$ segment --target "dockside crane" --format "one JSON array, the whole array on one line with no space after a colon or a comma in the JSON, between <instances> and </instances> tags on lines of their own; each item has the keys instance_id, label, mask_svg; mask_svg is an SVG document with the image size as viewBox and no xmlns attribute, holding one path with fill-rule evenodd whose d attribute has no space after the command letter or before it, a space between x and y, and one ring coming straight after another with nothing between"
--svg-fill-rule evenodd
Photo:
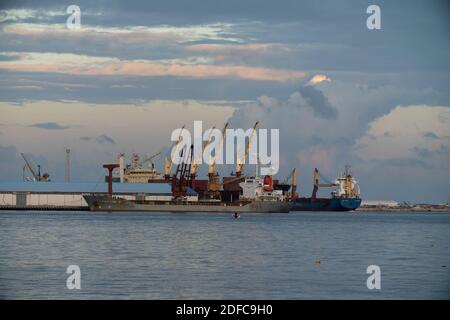
<instances>
[{"instance_id":1,"label":"dockside crane","mask_svg":"<svg viewBox=\"0 0 450 320\"><path fill-rule=\"evenodd\" d=\"M318 189L320 188L318 187L334 187L337 185L334 183L329 182L327 183L319 183L319 179L321 176L319 170L316 168L315 168L313 173L314 185L311 199L316 199Z\"/></svg>"},{"instance_id":2,"label":"dockside crane","mask_svg":"<svg viewBox=\"0 0 450 320\"><path fill-rule=\"evenodd\" d=\"M191 167L193 155L193 144L187 151L185 146L180 152L180 162L177 166L176 171L172 178L172 194L174 197L179 199L187 195L187 188L192 188L191 171Z\"/></svg>"},{"instance_id":3,"label":"dockside crane","mask_svg":"<svg viewBox=\"0 0 450 320\"><path fill-rule=\"evenodd\" d=\"M145 162L150 162L151 164L152 169L155 169L155 166L153 160L155 158L161 154L161 152L159 152L151 156L144 158L144 161L143 159L142 164L147 163Z\"/></svg>"},{"instance_id":4,"label":"dockside crane","mask_svg":"<svg viewBox=\"0 0 450 320\"><path fill-rule=\"evenodd\" d=\"M33 180L36 181L49 181L49 177L50 177L48 173L44 173L41 177L40 166L41 165L36 166L38 167L38 171L37 175L36 172L34 170L30 160L28 160L24 153L21 153L21 155L25 162L26 166L29 170L33 177Z\"/></svg>"},{"instance_id":5,"label":"dockside crane","mask_svg":"<svg viewBox=\"0 0 450 320\"><path fill-rule=\"evenodd\" d=\"M242 173L245 162L249 155L250 146L251 146L254 136L259 126L259 121L257 121L254 126L246 144L245 145L245 149L243 155L237 159L236 166L236 176L239 177L243 174Z\"/></svg>"},{"instance_id":6,"label":"dockside crane","mask_svg":"<svg viewBox=\"0 0 450 320\"><path fill-rule=\"evenodd\" d=\"M173 150L174 147L181 141L182 133L185 127L185 125L183 125L180 131L180 134L177 140L177 141L174 142L170 148L169 152L164 161L164 175L166 180L168 180L171 178L172 164L173 166L171 154Z\"/></svg>"},{"instance_id":7,"label":"dockside crane","mask_svg":"<svg viewBox=\"0 0 450 320\"><path fill-rule=\"evenodd\" d=\"M218 155L216 154L214 159L210 159L208 166L208 184L207 189L209 194L212 196L216 197L220 195L220 187L221 187L219 175L218 173L216 160ZM224 139L225 139L226 131L228 129L229 123L227 122L224 126L222 133L221 138L216 149L218 153L219 152L222 152Z\"/></svg>"},{"instance_id":8,"label":"dockside crane","mask_svg":"<svg viewBox=\"0 0 450 320\"><path fill-rule=\"evenodd\" d=\"M289 195L290 200L291 199L295 199L298 197L297 190L297 177L296 168L293 168L293 169L290 174L286 178L283 182L282 184L287 184L289 181L290 179L291 183L291 191Z\"/></svg>"},{"instance_id":9,"label":"dockside crane","mask_svg":"<svg viewBox=\"0 0 450 320\"><path fill-rule=\"evenodd\" d=\"M191 181L195 181L195 179L197 175L199 165L195 156L193 156L191 168ZM203 159L203 153L205 149L211 142L213 130L215 129L215 126L213 126L206 140L202 142L202 144L200 152L201 159Z\"/></svg>"}]
</instances>

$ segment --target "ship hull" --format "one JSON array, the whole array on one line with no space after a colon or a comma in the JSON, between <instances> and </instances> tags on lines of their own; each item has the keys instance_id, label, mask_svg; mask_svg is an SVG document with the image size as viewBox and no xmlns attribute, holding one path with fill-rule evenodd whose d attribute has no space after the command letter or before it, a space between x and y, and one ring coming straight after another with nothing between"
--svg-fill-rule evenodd
<instances>
[{"instance_id":1,"label":"ship hull","mask_svg":"<svg viewBox=\"0 0 450 320\"><path fill-rule=\"evenodd\" d=\"M221 202L209 202L205 201L193 202L155 201L140 202L127 200L122 198L118 198L106 196L86 195L84 197L89 207L90 211L123 212L188 212L231 213L288 213L292 207L293 203L284 201L247 201L227 203Z\"/></svg>"},{"instance_id":2,"label":"ship hull","mask_svg":"<svg viewBox=\"0 0 450 320\"><path fill-rule=\"evenodd\" d=\"M300 198L295 201L291 211L351 211L356 209L360 206L361 202L361 198L328 198L330 199L322 198L318 198L313 200L312 198Z\"/></svg>"}]
</instances>

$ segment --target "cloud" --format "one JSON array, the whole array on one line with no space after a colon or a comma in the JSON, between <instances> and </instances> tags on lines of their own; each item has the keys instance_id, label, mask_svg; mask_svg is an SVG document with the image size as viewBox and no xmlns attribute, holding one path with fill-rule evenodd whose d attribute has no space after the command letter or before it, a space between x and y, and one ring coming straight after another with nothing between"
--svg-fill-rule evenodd
<instances>
[{"instance_id":1,"label":"cloud","mask_svg":"<svg viewBox=\"0 0 450 320\"><path fill-rule=\"evenodd\" d=\"M312 109L315 115L322 118L327 119L336 119L338 115L338 112L336 108L332 106L327 97L323 93L323 92L314 87L310 85L306 85L300 87L298 91L292 94L289 99L289 105L296 106L302 108L304 107Z\"/></svg>"},{"instance_id":2,"label":"cloud","mask_svg":"<svg viewBox=\"0 0 450 320\"><path fill-rule=\"evenodd\" d=\"M371 122L366 132L357 142L355 146L355 151L358 156L365 160L372 160L383 161L387 159L389 164L422 165L425 160L427 165L436 165L443 166L442 158L433 157L437 154L449 158L442 151L450 147L450 142L442 138L441 144L431 143L430 139L436 140L442 135L448 132L448 127L440 121L439 116L444 112L450 111L450 107L421 105L414 106L398 106L387 114L378 118ZM403 159L416 159L416 162L409 160L407 161ZM387 131L391 133L389 136L384 135ZM450 159L445 160L450 163Z\"/></svg>"},{"instance_id":3,"label":"cloud","mask_svg":"<svg viewBox=\"0 0 450 320\"><path fill-rule=\"evenodd\" d=\"M157 26L124 26L120 28L115 27L97 26L87 25L83 23L81 28L76 30L71 30L66 28L65 24L21 23L7 24L3 29L3 33L18 36L24 36L41 39L49 41L52 40L63 39L68 37L74 40L81 40L112 41L127 44L144 44L150 41L166 43L177 43L200 41L204 40L215 41L225 41L238 43L242 40L231 35L230 29L233 24L220 23L206 24L202 25L176 26L163 25Z\"/></svg>"},{"instance_id":4,"label":"cloud","mask_svg":"<svg viewBox=\"0 0 450 320\"><path fill-rule=\"evenodd\" d=\"M203 44L198 44L183 46L183 49L189 54L194 53L209 56L216 62L222 63L231 62L245 62L250 64L255 63L272 64L277 59L281 59L291 54L292 46L287 44L277 43L201 43Z\"/></svg>"},{"instance_id":5,"label":"cloud","mask_svg":"<svg viewBox=\"0 0 450 320\"><path fill-rule=\"evenodd\" d=\"M43 129L52 130L62 130L70 128L69 126L64 126L59 124L55 122L46 122L42 123L37 123L29 126L31 127L35 127Z\"/></svg>"},{"instance_id":6,"label":"cloud","mask_svg":"<svg viewBox=\"0 0 450 320\"><path fill-rule=\"evenodd\" d=\"M326 82L330 82L331 80L332 79L327 76L322 74L315 74L308 82L308 84L313 85L326 81Z\"/></svg>"},{"instance_id":7,"label":"cloud","mask_svg":"<svg viewBox=\"0 0 450 320\"><path fill-rule=\"evenodd\" d=\"M80 137L80 140L85 141L95 141L100 144L106 144L115 145L116 143L116 141L112 138L104 134L96 137L86 136Z\"/></svg>"},{"instance_id":8,"label":"cloud","mask_svg":"<svg viewBox=\"0 0 450 320\"><path fill-rule=\"evenodd\" d=\"M256 120L260 121L261 128L279 129L280 139L280 177L286 175L294 166L299 170L299 179L303 179L298 185L305 183L311 185L311 173L315 165L325 173L334 176L340 165L339 161L349 149L353 142L353 137L349 133L348 125L345 120L336 117L337 111L328 101L327 97L318 89L307 85L324 96L318 102L309 91L296 91L283 99L279 99L266 95L261 96L254 102L237 106L235 111L229 122L234 127L251 128ZM322 102L322 106L317 105ZM334 120L330 124L330 119Z\"/></svg>"},{"instance_id":9,"label":"cloud","mask_svg":"<svg viewBox=\"0 0 450 320\"><path fill-rule=\"evenodd\" d=\"M433 152L426 148L414 147L413 150L419 157L424 158L429 158L433 156L434 152Z\"/></svg>"},{"instance_id":10,"label":"cloud","mask_svg":"<svg viewBox=\"0 0 450 320\"><path fill-rule=\"evenodd\" d=\"M19 55L15 55L7 54L6 55L0 54L0 61L10 61L17 60L21 57Z\"/></svg>"},{"instance_id":11,"label":"cloud","mask_svg":"<svg viewBox=\"0 0 450 320\"><path fill-rule=\"evenodd\" d=\"M10 10L0 10L0 23L2 23L10 21L17 21L24 20L35 17L37 12L35 10L25 9L12 9Z\"/></svg>"},{"instance_id":12,"label":"cloud","mask_svg":"<svg viewBox=\"0 0 450 320\"><path fill-rule=\"evenodd\" d=\"M96 140L98 143L103 144L109 144L114 145L116 144L115 140L110 137L106 135L102 135L98 137L97 136Z\"/></svg>"},{"instance_id":13,"label":"cloud","mask_svg":"<svg viewBox=\"0 0 450 320\"><path fill-rule=\"evenodd\" d=\"M434 133L430 131L426 132L424 132L423 135L425 138L434 139L439 139L439 137Z\"/></svg>"},{"instance_id":14,"label":"cloud","mask_svg":"<svg viewBox=\"0 0 450 320\"><path fill-rule=\"evenodd\" d=\"M380 162L385 165L388 165L398 167L414 167L431 168L432 166L424 161L416 158L394 158L392 159L388 159L378 160L378 162Z\"/></svg>"},{"instance_id":15,"label":"cloud","mask_svg":"<svg viewBox=\"0 0 450 320\"><path fill-rule=\"evenodd\" d=\"M27 72L56 73L76 75L103 76L168 76L194 78L231 78L235 77L250 80L257 80L281 82L303 79L306 75L304 71L289 70L247 66L231 65L184 64L177 61L166 60L162 61L154 60L121 60L116 58L79 55L74 54L40 53L30 52L28 53L20 53L20 60L10 61L0 61L0 69ZM17 53L2 53L4 54L17 55Z\"/></svg>"}]
</instances>

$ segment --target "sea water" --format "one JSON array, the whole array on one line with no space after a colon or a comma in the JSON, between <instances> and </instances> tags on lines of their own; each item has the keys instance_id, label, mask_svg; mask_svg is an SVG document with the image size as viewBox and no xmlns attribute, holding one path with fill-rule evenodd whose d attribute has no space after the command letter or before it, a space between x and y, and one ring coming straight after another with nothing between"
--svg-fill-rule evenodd
<instances>
[{"instance_id":1,"label":"sea water","mask_svg":"<svg viewBox=\"0 0 450 320\"><path fill-rule=\"evenodd\" d=\"M450 299L450 213L321 212L313 213L303 212L284 214L242 214L238 220L230 214L182 213L101 213L79 212L23 212L1 211L0 216L0 298L5 299L348 299ZM367 267L379 266L379 278L381 289L369 289ZM79 289L68 289L67 280L71 275L67 268L74 265L79 267Z\"/></svg>"}]
</instances>

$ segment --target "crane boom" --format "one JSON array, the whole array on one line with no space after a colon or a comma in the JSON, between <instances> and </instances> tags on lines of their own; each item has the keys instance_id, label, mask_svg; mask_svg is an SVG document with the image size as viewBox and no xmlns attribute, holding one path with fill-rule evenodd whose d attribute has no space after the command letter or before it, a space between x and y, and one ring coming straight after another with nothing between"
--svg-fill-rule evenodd
<instances>
[{"instance_id":1,"label":"crane boom","mask_svg":"<svg viewBox=\"0 0 450 320\"><path fill-rule=\"evenodd\" d=\"M41 180L40 179L38 175L36 174L29 161L24 154L25 153L21 153L21 155L24 160L26 164L26 165L30 171L33 176L33 178L37 181Z\"/></svg>"},{"instance_id":2,"label":"crane boom","mask_svg":"<svg viewBox=\"0 0 450 320\"><path fill-rule=\"evenodd\" d=\"M166 178L169 178L172 170L172 159L171 154L174 147L180 142L182 135L182 133L185 127L185 125L183 125L180 131L180 134L177 140L172 145L169 152L169 157L166 157L164 161L164 173Z\"/></svg>"},{"instance_id":3,"label":"crane boom","mask_svg":"<svg viewBox=\"0 0 450 320\"><path fill-rule=\"evenodd\" d=\"M297 196L297 177L296 168L293 168L292 172L291 173L291 198L295 199Z\"/></svg>"},{"instance_id":4,"label":"crane boom","mask_svg":"<svg viewBox=\"0 0 450 320\"><path fill-rule=\"evenodd\" d=\"M201 159L203 159L203 154L204 150L211 142L212 135L213 131L215 128L215 126L213 126L206 140L202 142L201 153ZM198 169L199 165L196 160L196 157L193 157L192 161L191 170L191 175L196 176Z\"/></svg>"},{"instance_id":5,"label":"crane boom","mask_svg":"<svg viewBox=\"0 0 450 320\"><path fill-rule=\"evenodd\" d=\"M314 186L312 194L312 199L316 199L317 192L320 186L321 187L333 187L337 185L333 183L319 183L319 177L322 177L318 169L316 168L315 167L313 175L314 179Z\"/></svg>"},{"instance_id":6,"label":"crane boom","mask_svg":"<svg viewBox=\"0 0 450 320\"><path fill-rule=\"evenodd\" d=\"M254 126L250 135L248 141L245 146L245 150L243 156L239 159L238 160L236 164L236 176L240 176L242 173L245 162L249 155L249 150L253 140L254 135L256 131L259 126L259 121L257 121Z\"/></svg>"},{"instance_id":7,"label":"crane boom","mask_svg":"<svg viewBox=\"0 0 450 320\"><path fill-rule=\"evenodd\" d=\"M282 184L287 184L289 181L290 179L291 183L291 191L289 195L290 198L292 199L296 199L298 195L297 192L297 177L296 168L293 168L290 174L283 180Z\"/></svg>"},{"instance_id":8,"label":"crane boom","mask_svg":"<svg viewBox=\"0 0 450 320\"><path fill-rule=\"evenodd\" d=\"M161 152L159 152L149 157L147 157L142 161L142 165L143 164L147 162L151 162L152 166L153 169L154 165L154 164L152 160L161 154Z\"/></svg>"},{"instance_id":9,"label":"crane boom","mask_svg":"<svg viewBox=\"0 0 450 320\"><path fill-rule=\"evenodd\" d=\"M229 125L228 121L224 126L224 127L222 131L221 139L220 140L217 148L218 152L221 152L223 146L223 142L225 137L226 131ZM212 160L210 160L208 168L208 174L210 175L214 174L215 176L217 173L216 159ZM216 157L217 159L217 154Z\"/></svg>"}]
</instances>

